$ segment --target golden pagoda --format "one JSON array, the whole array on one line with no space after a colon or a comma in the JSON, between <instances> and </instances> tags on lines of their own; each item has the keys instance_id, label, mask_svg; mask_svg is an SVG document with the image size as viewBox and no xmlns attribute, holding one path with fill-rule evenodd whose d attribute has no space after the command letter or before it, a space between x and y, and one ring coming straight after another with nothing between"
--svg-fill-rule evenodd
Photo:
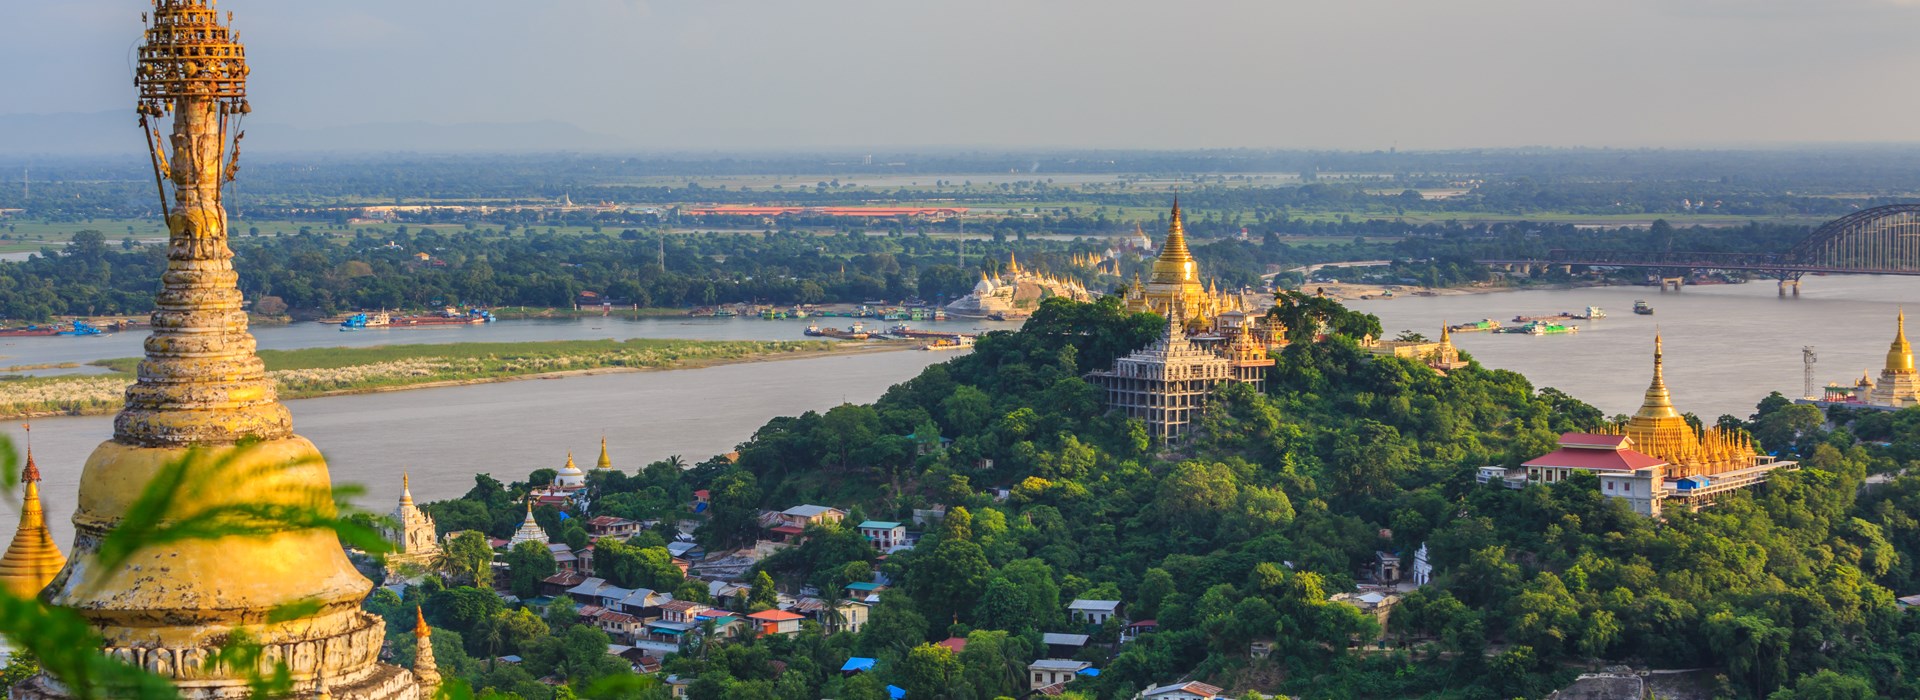
<instances>
[{"instance_id":1,"label":"golden pagoda","mask_svg":"<svg viewBox=\"0 0 1920 700\"><path fill-rule=\"evenodd\" d=\"M66 559L54 541L47 526L39 492L40 474L29 445L22 475L24 490L18 529L0 562L0 587L21 598L31 598L38 595L66 563Z\"/></svg>"},{"instance_id":2,"label":"golden pagoda","mask_svg":"<svg viewBox=\"0 0 1920 700\"><path fill-rule=\"evenodd\" d=\"M1222 299L1217 292L1201 282L1197 264L1186 242L1182 212L1176 197L1171 213L1168 234L1153 265L1147 282L1142 286L1137 278L1126 294L1126 306L1131 313L1151 312L1165 316L1175 309L1183 309L1188 327L1211 328L1218 314L1239 309L1237 300L1230 302Z\"/></svg>"},{"instance_id":3,"label":"golden pagoda","mask_svg":"<svg viewBox=\"0 0 1920 700\"><path fill-rule=\"evenodd\" d=\"M607 442L603 435L601 442L600 455L596 467L597 470L610 470L613 468L607 446Z\"/></svg>"},{"instance_id":4,"label":"golden pagoda","mask_svg":"<svg viewBox=\"0 0 1920 700\"><path fill-rule=\"evenodd\" d=\"M1867 403L1881 406L1902 407L1920 404L1920 372L1916 372L1912 349L1904 333L1904 309L1897 316L1896 335L1887 353L1886 362L1878 383L1873 385Z\"/></svg>"},{"instance_id":5,"label":"golden pagoda","mask_svg":"<svg viewBox=\"0 0 1920 700\"><path fill-rule=\"evenodd\" d=\"M1642 407L1623 425L1597 432L1624 435L1630 439L1634 450L1656 457L1668 463L1667 477L1679 477L1714 474L1754 466L1758 453L1745 433L1731 433L1714 426L1698 433L1675 408L1664 380L1663 338L1657 334L1655 339L1654 376L1644 398Z\"/></svg>"},{"instance_id":6,"label":"golden pagoda","mask_svg":"<svg viewBox=\"0 0 1920 700\"><path fill-rule=\"evenodd\" d=\"M168 231L167 262L136 383L129 387L111 439L97 447L83 468L76 511L73 555L47 588L50 603L77 612L104 638L106 654L169 679L188 700L249 697L249 671L270 673L282 663L294 684L290 697L412 700L421 696L411 672L378 662L386 625L359 606L373 584L355 570L331 529L304 528L167 542L138 550L116 568L98 562L101 539L118 527L152 480L174 465L187 464L187 478L217 481L220 487L183 490L169 504L161 523L221 509L284 507L331 515L334 509L327 466L315 446L292 432L290 416L257 358L232 260L221 187L234 176L249 71L242 46L217 16L211 0L155 0L135 72L140 123L147 137ZM210 663L237 631L262 646L263 668L243 669ZM13 687L12 699L70 698L68 688L42 674Z\"/></svg>"}]
</instances>

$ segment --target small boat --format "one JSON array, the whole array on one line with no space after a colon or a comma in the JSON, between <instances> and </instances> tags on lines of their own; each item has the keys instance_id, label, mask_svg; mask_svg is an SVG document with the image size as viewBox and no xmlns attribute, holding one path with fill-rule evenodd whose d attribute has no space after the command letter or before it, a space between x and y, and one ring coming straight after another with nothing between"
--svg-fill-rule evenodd
<instances>
[{"instance_id":1,"label":"small boat","mask_svg":"<svg viewBox=\"0 0 1920 700\"><path fill-rule=\"evenodd\" d=\"M388 313L382 312L377 314L359 313L351 315L340 323L340 331L354 331L372 328L386 327L392 324L392 318Z\"/></svg>"},{"instance_id":2,"label":"small boat","mask_svg":"<svg viewBox=\"0 0 1920 700\"><path fill-rule=\"evenodd\" d=\"M1637 300L1634 302L1633 313L1640 315L1653 315L1655 310L1644 300Z\"/></svg>"},{"instance_id":3,"label":"small boat","mask_svg":"<svg viewBox=\"0 0 1920 700\"><path fill-rule=\"evenodd\" d=\"M863 323L857 322L847 329L842 329L831 327L822 327L817 324L811 324L803 333L808 336L815 337L825 337L849 340L868 340L872 335L865 331Z\"/></svg>"},{"instance_id":4,"label":"small boat","mask_svg":"<svg viewBox=\"0 0 1920 700\"><path fill-rule=\"evenodd\" d=\"M1571 317L1578 320L1594 320L1607 318L1604 310L1595 306L1588 306L1583 314L1576 314Z\"/></svg>"},{"instance_id":5,"label":"small boat","mask_svg":"<svg viewBox=\"0 0 1920 700\"><path fill-rule=\"evenodd\" d=\"M1518 327L1502 328L1495 331L1501 333L1539 335L1572 334L1578 332L1578 327L1542 321L1534 321Z\"/></svg>"},{"instance_id":6,"label":"small boat","mask_svg":"<svg viewBox=\"0 0 1920 700\"><path fill-rule=\"evenodd\" d=\"M955 336L949 339L937 339L930 343L919 348L924 351L938 351L966 349L972 347L972 339L967 336Z\"/></svg>"}]
</instances>

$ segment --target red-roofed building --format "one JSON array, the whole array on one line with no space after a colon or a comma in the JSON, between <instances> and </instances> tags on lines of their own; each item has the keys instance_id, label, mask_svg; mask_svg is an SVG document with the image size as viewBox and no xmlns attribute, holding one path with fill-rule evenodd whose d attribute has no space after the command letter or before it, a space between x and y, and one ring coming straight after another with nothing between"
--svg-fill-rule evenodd
<instances>
[{"instance_id":1,"label":"red-roofed building","mask_svg":"<svg viewBox=\"0 0 1920 700\"><path fill-rule=\"evenodd\" d=\"M968 641L965 637L951 637L936 643L939 646L946 647L956 654L958 654L963 651L967 645Z\"/></svg>"},{"instance_id":2,"label":"red-roofed building","mask_svg":"<svg viewBox=\"0 0 1920 700\"><path fill-rule=\"evenodd\" d=\"M1665 462L1657 458L1631 449L1631 441L1624 436L1569 433L1562 436L1559 449L1537 458L1523 463L1529 481L1550 484L1565 480L1575 471L1584 471L1599 475L1605 473L1629 473L1637 470L1665 466Z\"/></svg>"},{"instance_id":3,"label":"red-roofed building","mask_svg":"<svg viewBox=\"0 0 1920 700\"><path fill-rule=\"evenodd\" d=\"M772 609L749 614L748 618L754 621L762 634L770 635L781 634L796 634L801 631L801 621L805 619L803 615L776 609Z\"/></svg>"}]
</instances>

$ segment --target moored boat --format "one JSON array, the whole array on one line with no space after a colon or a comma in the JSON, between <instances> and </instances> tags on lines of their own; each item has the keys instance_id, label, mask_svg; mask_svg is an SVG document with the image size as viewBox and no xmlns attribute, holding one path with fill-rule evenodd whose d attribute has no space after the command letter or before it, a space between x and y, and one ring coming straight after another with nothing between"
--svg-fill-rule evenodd
<instances>
[{"instance_id":1,"label":"moored boat","mask_svg":"<svg viewBox=\"0 0 1920 700\"><path fill-rule=\"evenodd\" d=\"M1640 315L1653 315L1655 310L1644 300L1637 300L1634 302L1633 313Z\"/></svg>"}]
</instances>

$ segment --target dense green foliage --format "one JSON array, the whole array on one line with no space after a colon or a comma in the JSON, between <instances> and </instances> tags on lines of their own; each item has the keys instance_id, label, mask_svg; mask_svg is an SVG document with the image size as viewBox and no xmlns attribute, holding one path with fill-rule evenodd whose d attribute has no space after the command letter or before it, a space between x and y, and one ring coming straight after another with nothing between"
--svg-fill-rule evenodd
<instances>
[{"instance_id":1,"label":"dense green foliage","mask_svg":"<svg viewBox=\"0 0 1920 700\"><path fill-rule=\"evenodd\" d=\"M810 624L802 635L704 645L667 661L668 671L696 678L692 698L883 697L886 683L927 698L987 698L1021 693L1025 663L1045 655L1042 632L1087 632L1095 642L1080 653L1104 672L1068 687L1089 697L1125 698L1149 684L1194 676L1237 690L1315 697L1489 698L1540 697L1596 663L1699 669L1711 695L1729 698L1903 697L1920 693L1920 615L1896 609L1892 591L1914 588L1920 547L1920 477L1861 488L1868 475L1890 473L1920 450L1919 411L1836 416L1845 427L1831 431L1786 400L1770 396L1751 419L1721 418L1803 463L1759 490L1729 496L1711 509L1650 520L1601 495L1591 476L1519 490L1475 483L1475 467L1519 462L1551 449L1559 433L1596 427L1606 419L1590 406L1510 372L1474 366L1441 376L1414 362L1369 356L1348 335L1379 332L1378 321L1313 296L1284 295L1275 311L1294 327L1330 330L1319 342L1303 331L1281 354L1265 393L1240 384L1222 388L1192 438L1174 449L1150 441L1142 426L1110 414L1083 374L1149 341L1162 326L1153 315L1128 316L1112 298L1093 305L1051 300L1018 332L988 334L971 354L928 369L875 402L771 421L740 447L738 461L710 460L683 473L663 461L633 476L595 477L600 500L630 517L685 518L691 488L711 490L700 539L712 552L752 542L759 511L812 502L850 508L849 519L909 520L916 510L946 507L914 548L882 559L848 526L812 526L804 543L761 561L734 610L763 606L769 581L789 591L810 585L833 601L845 585L883 574L891 581L862 632L830 634ZM1350 589L1378 550L1409 555L1424 543L1437 570L1433 583L1407 596L1384 623L1330 596ZM1123 600L1129 619L1156 619L1159 628L1113 650L1121 625L1084 626L1066 618L1065 603L1076 598ZM474 507L496 535L517 521L511 486L483 482L468 499L435 506L443 513ZM430 611L467 636L497 610L433 611L468 604L426 597ZM849 655L879 658L876 671L844 678L831 672ZM629 543L602 542L611 551L657 547L661 536L646 532ZM627 580L664 590L674 577L634 572ZM963 654L929 644L954 635L971 640ZM480 685L509 691L513 679L473 676Z\"/></svg>"}]
</instances>

